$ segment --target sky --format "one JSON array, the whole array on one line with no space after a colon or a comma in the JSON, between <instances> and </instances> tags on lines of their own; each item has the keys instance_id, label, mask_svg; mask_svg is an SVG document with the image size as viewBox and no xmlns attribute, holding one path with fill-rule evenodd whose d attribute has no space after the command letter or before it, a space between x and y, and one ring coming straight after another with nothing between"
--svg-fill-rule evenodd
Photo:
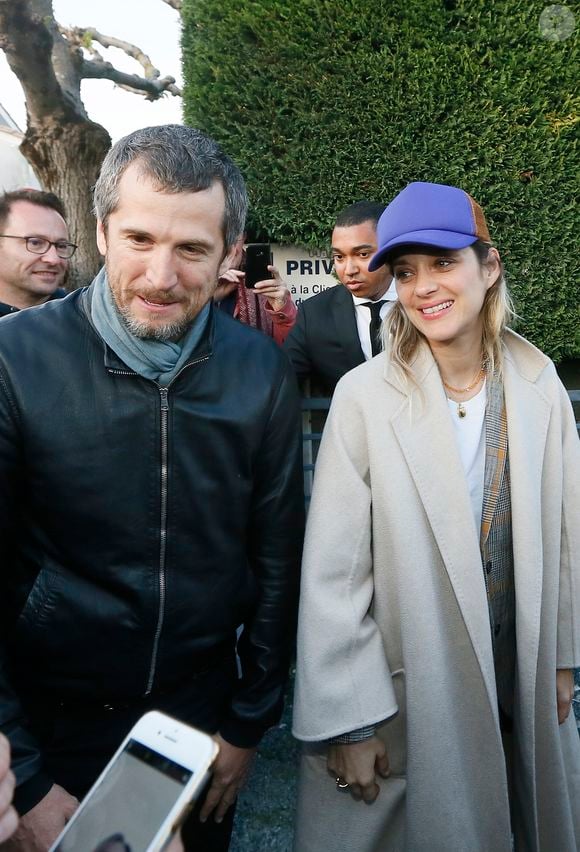
<instances>
[{"instance_id":1,"label":"sky","mask_svg":"<svg viewBox=\"0 0 580 852\"><path fill-rule=\"evenodd\" d=\"M98 0L52 0L56 20L64 26L92 26L104 34L128 41L140 47L150 58L162 76L172 75L182 85L180 51L180 20L178 12L161 0ZM168 94L158 101L149 103L144 97L124 91L107 80L83 80L81 95L90 118L106 127L114 141L133 130L145 126L176 122L181 124L181 99ZM23 92L19 82L8 66L4 54L0 49L0 102L23 131L26 125L26 117ZM97 46L102 55L121 70L141 74L141 66L117 49L105 49Z\"/></svg>"}]
</instances>

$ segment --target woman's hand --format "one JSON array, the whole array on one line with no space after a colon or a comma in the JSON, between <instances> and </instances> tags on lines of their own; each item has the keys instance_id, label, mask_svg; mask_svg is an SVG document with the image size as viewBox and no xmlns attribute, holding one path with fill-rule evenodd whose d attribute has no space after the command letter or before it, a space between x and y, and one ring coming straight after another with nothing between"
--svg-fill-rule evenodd
<instances>
[{"instance_id":1,"label":"woman's hand","mask_svg":"<svg viewBox=\"0 0 580 852\"><path fill-rule=\"evenodd\" d=\"M348 790L356 800L362 799L368 803L374 802L379 793L379 787L376 781L376 772L385 779L390 773L388 757L384 743L376 735L360 742L345 744L331 744L328 750L327 767L334 779L339 778L349 785Z\"/></svg>"},{"instance_id":2,"label":"woman's hand","mask_svg":"<svg viewBox=\"0 0 580 852\"><path fill-rule=\"evenodd\" d=\"M574 693L574 671L571 669L561 669L556 671L557 710L558 714L558 721L560 725L566 720L570 712L572 700Z\"/></svg>"}]
</instances>

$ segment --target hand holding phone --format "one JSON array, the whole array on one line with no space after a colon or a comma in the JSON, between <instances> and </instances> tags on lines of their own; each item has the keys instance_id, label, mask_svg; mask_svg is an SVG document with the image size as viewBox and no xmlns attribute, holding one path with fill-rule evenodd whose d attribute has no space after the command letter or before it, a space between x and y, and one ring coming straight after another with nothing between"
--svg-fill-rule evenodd
<instances>
[{"instance_id":1,"label":"hand holding phone","mask_svg":"<svg viewBox=\"0 0 580 852\"><path fill-rule=\"evenodd\" d=\"M253 288L257 282L268 279L272 277L268 268L272 263L272 256L270 244L260 243L248 244L245 249L245 286L248 288Z\"/></svg>"},{"instance_id":2,"label":"hand holding phone","mask_svg":"<svg viewBox=\"0 0 580 852\"><path fill-rule=\"evenodd\" d=\"M218 746L212 737L157 711L146 714L137 722L97 780L65 829L51 848L51 852L160 852L176 833L197 795L203 787L210 768L218 753Z\"/></svg>"},{"instance_id":3,"label":"hand holding phone","mask_svg":"<svg viewBox=\"0 0 580 852\"><path fill-rule=\"evenodd\" d=\"M265 297L273 310L278 311L282 311L291 298L289 289L286 284L281 278L278 269L272 265L268 267L271 278L257 282L254 289L257 294Z\"/></svg>"},{"instance_id":4,"label":"hand holding phone","mask_svg":"<svg viewBox=\"0 0 580 852\"><path fill-rule=\"evenodd\" d=\"M35 849L47 849L57 836L61 833L79 805L78 800L59 785L53 784L46 795L33 807L22 816L18 827L10 843L6 845L6 850Z\"/></svg>"}]
</instances>

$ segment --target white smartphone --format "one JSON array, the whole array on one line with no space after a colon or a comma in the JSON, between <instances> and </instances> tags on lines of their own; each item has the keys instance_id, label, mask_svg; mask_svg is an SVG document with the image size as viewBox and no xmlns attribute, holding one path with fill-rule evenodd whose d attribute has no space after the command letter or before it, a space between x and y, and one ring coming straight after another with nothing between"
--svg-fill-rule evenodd
<instances>
[{"instance_id":1,"label":"white smartphone","mask_svg":"<svg viewBox=\"0 0 580 852\"><path fill-rule=\"evenodd\" d=\"M49 852L157 852L164 848L184 819L202 788L218 752L218 746L210 736L157 711L147 713L136 723L97 780Z\"/></svg>"}]
</instances>

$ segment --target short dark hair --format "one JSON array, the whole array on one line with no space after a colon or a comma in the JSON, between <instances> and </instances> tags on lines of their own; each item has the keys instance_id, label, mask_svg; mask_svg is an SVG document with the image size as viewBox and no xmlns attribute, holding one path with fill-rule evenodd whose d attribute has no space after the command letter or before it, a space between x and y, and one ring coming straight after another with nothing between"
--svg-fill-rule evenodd
<instances>
[{"instance_id":1,"label":"short dark hair","mask_svg":"<svg viewBox=\"0 0 580 852\"><path fill-rule=\"evenodd\" d=\"M119 182L129 164L138 163L144 174L154 180L165 193L194 192L207 189L216 181L222 184L225 197L223 229L226 250L231 248L244 231L248 202L245 185L239 169L214 140L197 129L180 125L162 125L137 130L116 142L106 155L94 191L94 208L98 219L106 226L109 217L119 204Z\"/></svg>"},{"instance_id":2,"label":"short dark hair","mask_svg":"<svg viewBox=\"0 0 580 852\"><path fill-rule=\"evenodd\" d=\"M25 188L3 193L0 196L0 230L3 230L5 224L11 212L12 205L16 202L21 201L25 201L41 207L45 207L54 210L66 221L66 214L64 205L61 199L55 193L29 188Z\"/></svg>"},{"instance_id":3,"label":"short dark hair","mask_svg":"<svg viewBox=\"0 0 580 852\"><path fill-rule=\"evenodd\" d=\"M360 200L343 209L336 217L335 227L350 227L362 224L367 221L371 221L376 225L385 208L384 204L379 203L366 200Z\"/></svg>"}]
</instances>

